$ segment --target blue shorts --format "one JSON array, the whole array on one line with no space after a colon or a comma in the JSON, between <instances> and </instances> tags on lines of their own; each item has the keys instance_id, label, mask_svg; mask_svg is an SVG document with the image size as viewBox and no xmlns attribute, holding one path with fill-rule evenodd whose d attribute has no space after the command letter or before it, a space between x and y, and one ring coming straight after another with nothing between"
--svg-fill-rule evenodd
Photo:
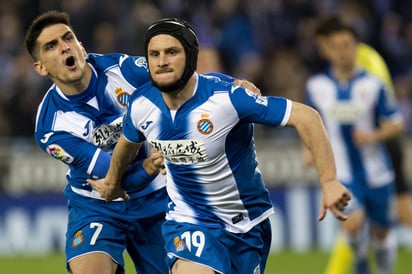
<instances>
[{"instance_id":1,"label":"blue shorts","mask_svg":"<svg viewBox=\"0 0 412 274\"><path fill-rule=\"evenodd\" d=\"M271 242L271 226L268 218L248 232L243 234L239 234L231 233L222 228L208 228L186 223L178 223L174 221L166 221L163 225L163 236L166 242L167 262L170 268L178 258L198 263L213 269L219 273L230 274L253 274L264 273L266 262L269 254Z\"/></svg>"},{"instance_id":2,"label":"blue shorts","mask_svg":"<svg viewBox=\"0 0 412 274\"><path fill-rule=\"evenodd\" d=\"M118 265L124 269L123 253L126 249L134 263L136 269L139 274L153 274L157 273L161 274L168 273L168 268L165 260L166 254L164 248L164 242L161 236L161 227L165 219L165 215L164 211L168 200L166 195L165 188L144 197L136 198L129 201L107 202L81 196L75 199L69 199L68 212L68 227L66 235L66 253L67 267L70 260L81 255L93 252L101 252L106 254L112 258Z\"/></svg>"},{"instance_id":3,"label":"blue shorts","mask_svg":"<svg viewBox=\"0 0 412 274\"><path fill-rule=\"evenodd\" d=\"M363 209L370 222L382 228L389 228L394 224L396 219L394 202L395 194L395 187L393 183L386 185L386 186L374 188L368 187L364 184L351 183L353 184L344 184L351 192L353 197L345 211L345 213L349 213L352 211L359 209Z\"/></svg>"}]
</instances>

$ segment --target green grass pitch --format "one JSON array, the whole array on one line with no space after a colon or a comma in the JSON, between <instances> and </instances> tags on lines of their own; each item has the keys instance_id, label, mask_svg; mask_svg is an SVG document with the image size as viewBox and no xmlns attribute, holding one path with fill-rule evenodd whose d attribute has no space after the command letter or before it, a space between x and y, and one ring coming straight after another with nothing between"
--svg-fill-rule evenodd
<instances>
[{"instance_id":1,"label":"green grass pitch","mask_svg":"<svg viewBox=\"0 0 412 274\"><path fill-rule=\"evenodd\" d=\"M322 274L328 259L328 254L320 252L313 251L301 253L288 252L274 253L269 257L268 264L265 273L268 274ZM52 255L37 257L27 257L23 256L9 257L0 257L0 273L3 274L64 274L68 273L64 269L64 254L57 253ZM412 274L412 251L400 250L398 256L394 274ZM126 274L131 274L135 273L131 261L126 256Z\"/></svg>"}]
</instances>

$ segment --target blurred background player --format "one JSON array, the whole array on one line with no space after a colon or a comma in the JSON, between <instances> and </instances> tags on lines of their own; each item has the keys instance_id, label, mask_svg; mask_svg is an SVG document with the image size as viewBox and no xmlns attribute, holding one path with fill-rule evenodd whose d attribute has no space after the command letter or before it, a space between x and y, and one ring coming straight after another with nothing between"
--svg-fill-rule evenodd
<instances>
[{"instance_id":1,"label":"blurred background player","mask_svg":"<svg viewBox=\"0 0 412 274\"><path fill-rule=\"evenodd\" d=\"M310 105L319 110L325 122L333 147L337 163L339 179L350 188L355 198L350 207L348 222L342 225L345 235L355 253L356 273L368 273L367 254L367 241L370 223L372 238L378 262L379 273L391 273L393 266L396 249L394 238L391 234L392 217L393 174L392 163L387 161L382 141L390 139L396 136L402 131L403 125L402 118L396 104L393 93L388 91L388 87L375 77L356 66L356 56L358 48L357 41L358 37L354 29L334 17L322 22L316 32L321 54L329 61L330 69L323 73L310 77L307 83L308 100ZM344 268L350 265L350 253L344 252L342 256L348 258Z\"/></svg>"},{"instance_id":2,"label":"blurred background player","mask_svg":"<svg viewBox=\"0 0 412 274\"><path fill-rule=\"evenodd\" d=\"M404 153L402 147L402 142L400 134L385 141L393 166L395 174L396 206L397 217L399 222L412 228L412 197L405 177L404 164ZM395 93L394 88L389 70L382 56L372 47L360 41L357 46L356 59L356 64L370 73L380 78L387 87L389 91ZM325 272L325 274L346 274L353 261L353 255L352 250L342 235L338 235L331 253ZM320 54L323 55L324 49L323 50L325 34L323 29L319 27L315 33L315 38ZM332 21L341 19L337 17L326 19Z\"/></svg>"}]
</instances>

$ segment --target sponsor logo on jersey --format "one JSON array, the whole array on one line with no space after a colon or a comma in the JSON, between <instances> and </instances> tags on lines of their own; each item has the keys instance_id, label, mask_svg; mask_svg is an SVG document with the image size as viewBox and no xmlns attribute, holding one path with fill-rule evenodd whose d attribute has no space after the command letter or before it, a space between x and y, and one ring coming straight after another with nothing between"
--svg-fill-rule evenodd
<instances>
[{"instance_id":1,"label":"sponsor logo on jersey","mask_svg":"<svg viewBox=\"0 0 412 274\"><path fill-rule=\"evenodd\" d=\"M264 106L266 106L268 105L268 101L267 97L262 96L251 91L245 88L246 94L253 98L255 101L255 102Z\"/></svg>"},{"instance_id":2,"label":"sponsor logo on jersey","mask_svg":"<svg viewBox=\"0 0 412 274\"><path fill-rule=\"evenodd\" d=\"M94 130L92 135L94 144L99 147L102 148L114 145L118 140L121 134L122 130L122 116L115 120L110 124L104 124L100 126Z\"/></svg>"},{"instance_id":3,"label":"sponsor logo on jersey","mask_svg":"<svg viewBox=\"0 0 412 274\"><path fill-rule=\"evenodd\" d=\"M154 122L152 121L147 121L140 127L144 130L145 130Z\"/></svg>"},{"instance_id":4,"label":"sponsor logo on jersey","mask_svg":"<svg viewBox=\"0 0 412 274\"><path fill-rule=\"evenodd\" d=\"M140 57L135 60L135 65L139 67L142 67L147 69L147 65L146 58L144 57Z\"/></svg>"},{"instance_id":5,"label":"sponsor logo on jersey","mask_svg":"<svg viewBox=\"0 0 412 274\"><path fill-rule=\"evenodd\" d=\"M183 240L180 240L180 239L177 235L174 239L174 244L177 252L182 251L185 249L185 244Z\"/></svg>"},{"instance_id":6,"label":"sponsor logo on jersey","mask_svg":"<svg viewBox=\"0 0 412 274\"><path fill-rule=\"evenodd\" d=\"M359 120L362 116L364 111L362 110L362 106L356 104L352 102L348 101L349 102L337 102L329 107L327 110L329 116L333 118L334 120L339 122L342 123L353 123Z\"/></svg>"},{"instance_id":7,"label":"sponsor logo on jersey","mask_svg":"<svg viewBox=\"0 0 412 274\"><path fill-rule=\"evenodd\" d=\"M169 140L165 141L161 140L148 140L162 155L165 159L174 164L184 165L188 165L196 163L204 162L208 160L204 143L202 140L187 139L189 140Z\"/></svg>"},{"instance_id":8,"label":"sponsor logo on jersey","mask_svg":"<svg viewBox=\"0 0 412 274\"><path fill-rule=\"evenodd\" d=\"M70 154L65 151L59 146L55 144L52 144L47 147L47 152L53 157L57 159L62 161L67 164L71 164L74 160L74 159Z\"/></svg>"},{"instance_id":9,"label":"sponsor logo on jersey","mask_svg":"<svg viewBox=\"0 0 412 274\"><path fill-rule=\"evenodd\" d=\"M82 230L80 230L76 232L72 240L71 246L74 248L77 247L82 244L84 240L84 236L82 232Z\"/></svg>"},{"instance_id":10,"label":"sponsor logo on jersey","mask_svg":"<svg viewBox=\"0 0 412 274\"><path fill-rule=\"evenodd\" d=\"M213 123L210 121L209 116L208 114L201 114L201 119L198 121L197 126L198 131L202 134L206 135L210 134L213 130Z\"/></svg>"},{"instance_id":11,"label":"sponsor logo on jersey","mask_svg":"<svg viewBox=\"0 0 412 274\"><path fill-rule=\"evenodd\" d=\"M124 90L120 87L119 87L115 89L115 93L117 96L117 100L119 104L123 106L127 106L129 101L130 94L128 92L122 91Z\"/></svg>"}]
</instances>

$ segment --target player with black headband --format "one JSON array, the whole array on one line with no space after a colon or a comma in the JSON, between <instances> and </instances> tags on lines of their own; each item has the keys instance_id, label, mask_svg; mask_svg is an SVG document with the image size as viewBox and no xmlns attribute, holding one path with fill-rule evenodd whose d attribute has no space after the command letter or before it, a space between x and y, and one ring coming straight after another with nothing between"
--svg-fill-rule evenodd
<instances>
[{"instance_id":1,"label":"player with black headband","mask_svg":"<svg viewBox=\"0 0 412 274\"><path fill-rule=\"evenodd\" d=\"M149 72L152 82L141 87L133 94L123 124L123 133L114 151L107 177L98 181L88 180L100 194L108 200L116 199L123 173L143 142L148 141L159 151L164 159L167 180L166 187L171 200L162 229L166 248L168 264L173 274L194 273L263 273L271 244L271 228L269 218L274 212L269 195L258 167L253 136L253 123L260 123L278 127L293 126L313 154L319 174L322 190L322 199L319 220L323 219L328 208L340 221L347 218L341 211L348 205L350 194L344 186L337 181L333 153L319 114L311 108L285 98L261 96L228 82L195 72L198 46L196 35L188 23L179 19L169 18L155 22L146 32L145 41Z\"/></svg>"}]
</instances>

